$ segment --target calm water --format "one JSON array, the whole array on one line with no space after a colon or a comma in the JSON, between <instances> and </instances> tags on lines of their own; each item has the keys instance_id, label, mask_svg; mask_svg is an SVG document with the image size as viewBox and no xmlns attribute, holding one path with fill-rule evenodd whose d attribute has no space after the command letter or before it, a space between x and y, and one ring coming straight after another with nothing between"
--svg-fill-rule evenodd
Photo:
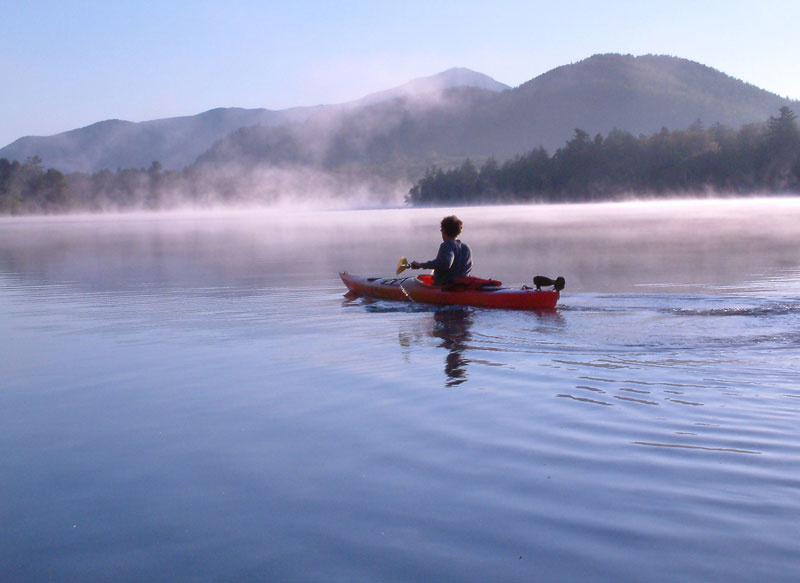
<instances>
[{"instance_id":1,"label":"calm water","mask_svg":"<svg viewBox=\"0 0 800 583\"><path fill-rule=\"evenodd\" d=\"M0 578L4 581L527 581L798 581L800 560L800 199L763 201L460 209L478 274L526 284L534 274L565 275L568 286L555 313L525 313L344 300L337 271L389 276L401 255L425 261L435 253L442 210L250 213L0 220Z\"/></svg>"}]
</instances>

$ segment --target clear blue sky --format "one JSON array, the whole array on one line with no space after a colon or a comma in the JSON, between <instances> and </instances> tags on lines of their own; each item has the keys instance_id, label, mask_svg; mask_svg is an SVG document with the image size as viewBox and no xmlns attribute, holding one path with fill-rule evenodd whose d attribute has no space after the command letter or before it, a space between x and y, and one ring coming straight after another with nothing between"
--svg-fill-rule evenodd
<instances>
[{"instance_id":1,"label":"clear blue sky","mask_svg":"<svg viewBox=\"0 0 800 583\"><path fill-rule=\"evenodd\" d=\"M31 0L5 3L0 31L0 62L3 72L0 88L0 147L24 135L49 135L113 117L134 121L198 113L218 106L263 107L272 109L346 101L456 66L470 67L514 87L552 68L599 53L666 54L692 59L783 96L800 100L800 37L797 26L800 8L796 0L738 0L582 1L487 1L407 0L388 3L377 1L226 1Z\"/></svg>"}]
</instances>

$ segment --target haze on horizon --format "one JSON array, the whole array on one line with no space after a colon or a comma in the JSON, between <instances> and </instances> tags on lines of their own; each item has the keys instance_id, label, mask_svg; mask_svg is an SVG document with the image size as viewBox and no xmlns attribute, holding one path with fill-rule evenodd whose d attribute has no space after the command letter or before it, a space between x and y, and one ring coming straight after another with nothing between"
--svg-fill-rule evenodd
<instances>
[{"instance_id":1,"label":"haze on horizon","mask_svg":"<svg viewBox=\"0 0 800 583\"><path fill-rule=\"evenodd\" d=\"M550 69L599 53L668 54L696 61L785 97L800 99L800 67L792 57L800 51L800 41L794 31L796 4L787 0L752 2L676 2L660 6L625 1L602 5L581 1L567 6L506 0L489 7L479 2L387 5L358 1L335 5L319 1L276 5L245 2L226 3L224 11L216 4L187 2L123 4L48 0L34 3L19 3L6 9L7 20L14 23L0 39L0 52L10 81L0 94L4 115L0 130L0 147L26 135L51 135L107 119L138 121L194 114L218 107L283 109L295 106L348 101L454 67L467 67L515 87Z\"/></svg>"}]
</instances>

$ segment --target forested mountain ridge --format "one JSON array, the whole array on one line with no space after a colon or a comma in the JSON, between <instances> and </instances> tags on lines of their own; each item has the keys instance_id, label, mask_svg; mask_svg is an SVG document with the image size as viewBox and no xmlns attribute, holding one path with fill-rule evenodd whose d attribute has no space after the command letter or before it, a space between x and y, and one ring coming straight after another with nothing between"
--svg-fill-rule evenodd
<instances>
[{"instance_id":1,"label":"forested mountain ridge","mask_svg":"<svg viewBox=\"0 0 800 583\"><path fill-rule=\"evenodd\" d=\"M698 63L670 56L603 54L553 69L513 89L468 69L453 69L341 105L305 107L283 110L220 108L196 115L135 123L113 119L48 137L24 137L0 150L0 158L21 161L37 155L44 166L64 171L94 172L107 168L147 168L154 160L168 170L180 170L201 157L204 168L215 164L306 165L329 170L357 170L359 174L414 181L420 177L426 167L455 165L468 156L479 163L493 156L502 160L540 146L552 151L561 146L577 127L592 135L618 129L636 134L684 128L698 119L708 126L717 122L735 129L746 123L761 122L784 105L800 111L797 101L793 102Z\"/></svg>"},{"instance_id":2,"label":"forested mountain ridge","mask_svg":"<svg viewBox=\"0 0 800 583\"><path fill-rule=\"evenodd\" d=\"M452 90L447 99L425 106L410 107L408 101L400 98L371 107L352 109L344 117L313 115L306 122L279 128L246 128L228 137L199 159L203 166L243 163L269 166L293 164L333 170L357 168L366 175L416 180L431 165L447 167L468 158L480 163L491 157L505 159L540 146L553 151L569 139L576 127L592 135L620 129L636 135L686 127L698 120L708 126L718 123L734 128L750 123L759 123L784 106L799 109L798 104L695 62L668 56L638 56L606 54L554 69L514 89L502 92L483 92L473 89Z\"/></svg>"},{"instance_id":3,"label":"forested mountain ridge","mask_svg":"<svg viewBox=\"0 0 800 583\"><path fill-rule=\"evenodd\" d=\"M48 166L67 172L76 171L91 172L107 169L148 167L155 159L170 168L182 168L191 163L215 142L242 126L259 124L272 125L301 121L310 113L311 108L297 108L292 110L274 111L263 109L218 108L192 116L167 118L136 123L122 120L107 120L51 136L29 136L21 138L0 150L0 157L21 161L36 156Z\"/></svg>"},{"instance_id":4,"label":"forested mountain ridge","mask_svg":"<svg viewBox=\"0 0 800 583\"><path fill-rule=\"evenodd\" d=\"M254 126L277 127L288 124L302 124L312 115L330 112L344 112L403 97L434 94L456 87L476 87L493 91L503 91L510 88L485 75L466 69L454 68L432 76L416 79L398 87L366 96L355 101L341 104L291 108L283 110L228 108L217 108L196 115L159 119L135 123L122 120L107 120L51 136L29 136L18 139L0 150L0 157L22 162L35 156L46 166L67 172L93 172L105 169L130 168L146 168L156 160L166 169L179 170L192 163L217 141L240 128Z\"/></svg>"},{"instance_id":5,"label":"forested mountain ridge","mask_svg":"<svg viewBox=\"0 0 800 583\"><path fill-rule=\"evenodd\" d=\"M682 129L699 120L707 126L717 123L734 128L750 123L761 122L784 105L798 110L798 102L794 102L729 76L712 68L686 59L657 55L633 56L629 55L603 54L551 70L500 96L491 110L477 116L473 124L485 131L492 127L505 128L503 141L494 141L490 153L502 159L541 146L552 152L570 138L577 127L592 135L619 129L636 135L656 132L662 129Z\"/></svg>"},{"instance_id":6,"label":"forested mountain ridge","mask_svg":"<svg viewBox=\"0 0 800 583\"><path fill-rule=\"evenodd\" d=\"M194 163L177 172L154 160L134 168L64 174L36 155L21 161L0 157L0 214L170 208L186 205L306 203L310 200L347 201L365 205L395 204L404 193L411 204L547 200L552 201L608 200L633 195L675 196L711 191L744 195L800 192L800 138L795 113L800 105L689 60L660 56L599 55L548 72L514 89L459 86L460 70L450 70L450 81L431 90L414 87L384 95L373 104L368 100L302 112L302 120L273 127L262 125L239 128L204 152ZM87 140L94 130L108 136L108 127L85 127ZM123 133L128 122L106 122Z\"/></svg>"},{"instance_id":7,"label":"forested mountain ridge","mask_svg":"<svg viewBox=\"0 0 800 583\"><path fill-rule=\"evenodd\" d=\"M407 203L416 206L540 202L577 202L618 200L633 197L671 197L715 194L744 196L800 193L800 131L795 113L784 105L777 116L771 116L766 122L747 124L737 130L716 123L708 129L697 121L684 130L662 130L653 134L635 136L619 129L592 137L582 129L552 155L540 147L501 163L492 157L478 168L469 158L450 170L430 166L405 197ZM314 172L308 167L265 167L244 163L222 167L193 166L180 172L165 170L155 161L150 168L66 174L42 167L39 158L32 158L23 163L0 158L0 214L55 213L82 211L164 209L225 204L256 205L288 203L305 205L313 201L354 205L361 190L361 204L377 205L387 182L350 176L349 172Z\"/></svg>"},{"instance_id":8,"label":"forested mountain ridge","mask_svg":"<svg viewBox=\"0 0 800 583\"><path fill-rule=\"evenodd\" d=\"M800 193L800 130L795 113L786 106L764 123L744 125L737 131L717 123L706 129L699 121L682 130L662 130L653 134L636 136L616 129L604 136L598 133L593 137L581 129L576 129L573 138L551 155L541 147L501 162L491 158L478 168L469 158L456 168L445 169L431 167L409 191L405 202L415 206L535 202L577 202L618 200L633 197L658 197L701 196L710 194L750 196L755 195Z\"/></svg>"},{"instance_id":9,"label":"forested mountain ridge","mask_svg":"<svg viewBox=\"0 0 800 583\"><path fill-rule=\"evenodd\" d=\"M242 128L217 143L199 158L194 167L209 172L216 167L238 167L245 172L259 166L276 167L305 167L315 170L347 172L367 178L373 177L411 180L419 176L428 164L445 160L456 162L461 154L458 150L447 153L447 144L459 140L456 131L462 120L482 104L489 103L498 95L491 90L468 87L454 87L430 96L401 96L391 100L345 110L325 110L317 112L301 124L288 124L280 127L254 126Z\"/></svg>"}]
</instances>

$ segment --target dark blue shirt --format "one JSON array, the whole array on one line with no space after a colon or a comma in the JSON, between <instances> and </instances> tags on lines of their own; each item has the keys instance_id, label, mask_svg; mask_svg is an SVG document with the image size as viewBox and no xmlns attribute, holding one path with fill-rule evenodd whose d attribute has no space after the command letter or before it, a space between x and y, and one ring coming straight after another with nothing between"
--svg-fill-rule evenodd
<instances>
[{"instance_id":1,"label":"dark blue shirt","mask_svg":"<svg viewBox=\"0 0 800 583\"><path fill-rule=\"evenodd\" d=\"M442 285L464 276L468 275L472 267L471 251L468 245L457 239L452 239L442 242L438 251L437 257L433 260L420 264L422 268L434 270L434 285Z\"/></svg>"}]
</instances>

